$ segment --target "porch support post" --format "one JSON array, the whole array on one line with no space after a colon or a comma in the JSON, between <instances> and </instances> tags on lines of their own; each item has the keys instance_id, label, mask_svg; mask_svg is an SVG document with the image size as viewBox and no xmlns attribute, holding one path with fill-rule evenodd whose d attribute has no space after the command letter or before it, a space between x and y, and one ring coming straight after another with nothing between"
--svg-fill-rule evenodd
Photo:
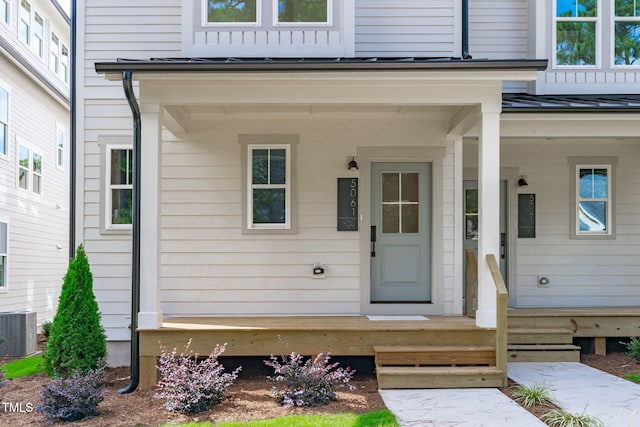
<instances>
[{"instance_id":1,"label":"porch support post","mask_svg":"<svg viewBox=\"0 0 640 427\"><path fill-rule=\"evenodd\" d=\"M486 258L487 254L499 254L500 181L500 104L482 104L480 123L478 159L478 203L479 215L478 264L478 279L476 324L480 327L495 328L497 303L496 289Z\"/></svg>"},{"instance_id":2,"label":"porch support post","mask_svg":"<svg viewBox=\"0 0 640 427\"><path fill-rule=\"evenodd\" d=\"M138 328L143 329L158 329L162 323L162 314L160 308L159 275L160 258L159 235L159 204L160 158L162 111L159 104L141 104L141 121L142 125L141 148L141 194L140 209L142 217L140 225L140 311L138 315Z\"/></svg>"}]
</instances>

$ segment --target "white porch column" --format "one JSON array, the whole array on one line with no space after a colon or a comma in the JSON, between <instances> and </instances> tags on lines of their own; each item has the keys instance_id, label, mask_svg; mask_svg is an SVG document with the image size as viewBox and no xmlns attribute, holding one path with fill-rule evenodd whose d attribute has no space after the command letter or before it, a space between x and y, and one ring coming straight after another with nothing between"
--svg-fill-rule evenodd
<instances>
[{"instance_id":1,"label":"white porch column","mask_svg":"<svg viewBox=\"0 0 640 427\"><path fill-rule=\"evenodd\" d=\"M159 213L160 207L159 191L160 183L160 161L162 110L158 104L141 104L141 111L141 181L140 210L141 214L140 229L140 311L138 315L138 327L144 329L152 329L159 328L162 323L162 315L160 307L159 271L160 265Z\"/></svg>"},{"instance_id":2,"label":"white porch column","mask_svg":"<svg viewBox=\"0 0 640 427\"><path fill-rule=\"evenodd\" d=\"M480 121L478 164L478 207L479 211L478 268L476 325L480 327L496 327L496 289L486 259L487 254L499 255L500 181L500 117L501 105L483 104Z\"/></svg>"}]
</instances>

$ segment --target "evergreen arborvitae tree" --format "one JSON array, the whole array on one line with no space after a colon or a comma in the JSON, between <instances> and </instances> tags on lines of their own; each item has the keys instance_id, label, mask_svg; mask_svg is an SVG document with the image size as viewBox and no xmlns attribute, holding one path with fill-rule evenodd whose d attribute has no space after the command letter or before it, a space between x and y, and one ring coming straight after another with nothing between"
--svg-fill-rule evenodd
<instances>
[{"instance_id":1,"label":"evergreen arborvitae tree","mask_svg":"<svg viewBox=\"0 0 640 427\"><path fill-rule=\"evenodd\" d=\"M100 323L100 315L93 291L92 275L90 269L88 259L81 244L77 250L76 256L69 264L60 295L58 309L54 318L44 355L45 367L50 376L61 377L70 377L78 370L84 373L91 369L96 369L103 363L106 353L106 338L104 330Z\"/></svg>"}]
</instances>

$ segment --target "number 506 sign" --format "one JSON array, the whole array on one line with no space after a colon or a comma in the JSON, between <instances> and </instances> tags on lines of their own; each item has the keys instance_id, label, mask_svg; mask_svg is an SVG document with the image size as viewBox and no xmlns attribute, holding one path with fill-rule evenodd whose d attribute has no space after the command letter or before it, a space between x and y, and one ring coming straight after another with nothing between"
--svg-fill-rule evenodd
<instances>
[{"instance_id":1,"label":"number 506 sign","mask_svg":"<svg viewBox=\"0 0 640 427\"><path fill-rule=\"evenodd\" d=\"M337 228L338 231L358 231L358 178L338 178L338 195Z\"/></svg>"}]
</instances>

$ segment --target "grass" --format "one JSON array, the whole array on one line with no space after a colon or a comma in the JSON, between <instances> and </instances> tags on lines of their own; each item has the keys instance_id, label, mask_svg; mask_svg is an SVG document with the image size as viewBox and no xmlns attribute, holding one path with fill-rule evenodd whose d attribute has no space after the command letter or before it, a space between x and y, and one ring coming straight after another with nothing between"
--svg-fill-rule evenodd
<instances>
[{"instance_id":1,"label":"grass","mask_svg":"<svg viewBox=\"0 0 640 427\"><path fill-rule=\"evenodd\" d=\"M217 424L216 427L399 427L395 417L390 411L385 410L361 414L354 414L348 413L344 414L322 415L298 415L288 416L265 420L256 420L244 422L232 422ZM212 427L213 425L209 423L195 423L191 423L179 424L180 427Z\"/></svg>"},{"instance_id":2,"label":"grass","mask_svg":"<svg viewBox=\"0 0 640 427\"><path fill-rule=\"evenodd\" d=\"M35 355L37 356L32 356L21 359L14 360L3 365L0 369L5 371L5 379L10 379L33 375L44 371L43 355Z\"/></svg>"},{"instance_id":3,"label":"grass","mask_svg":"<svg viewBox=\"0 0 640 427\"><path fill-rule=\"evenodd\" d=\"M640 384L640 373L633 373L635 374L630 374L625 376L625 378L629 380Z\"/></svg>"}]
</instances>

